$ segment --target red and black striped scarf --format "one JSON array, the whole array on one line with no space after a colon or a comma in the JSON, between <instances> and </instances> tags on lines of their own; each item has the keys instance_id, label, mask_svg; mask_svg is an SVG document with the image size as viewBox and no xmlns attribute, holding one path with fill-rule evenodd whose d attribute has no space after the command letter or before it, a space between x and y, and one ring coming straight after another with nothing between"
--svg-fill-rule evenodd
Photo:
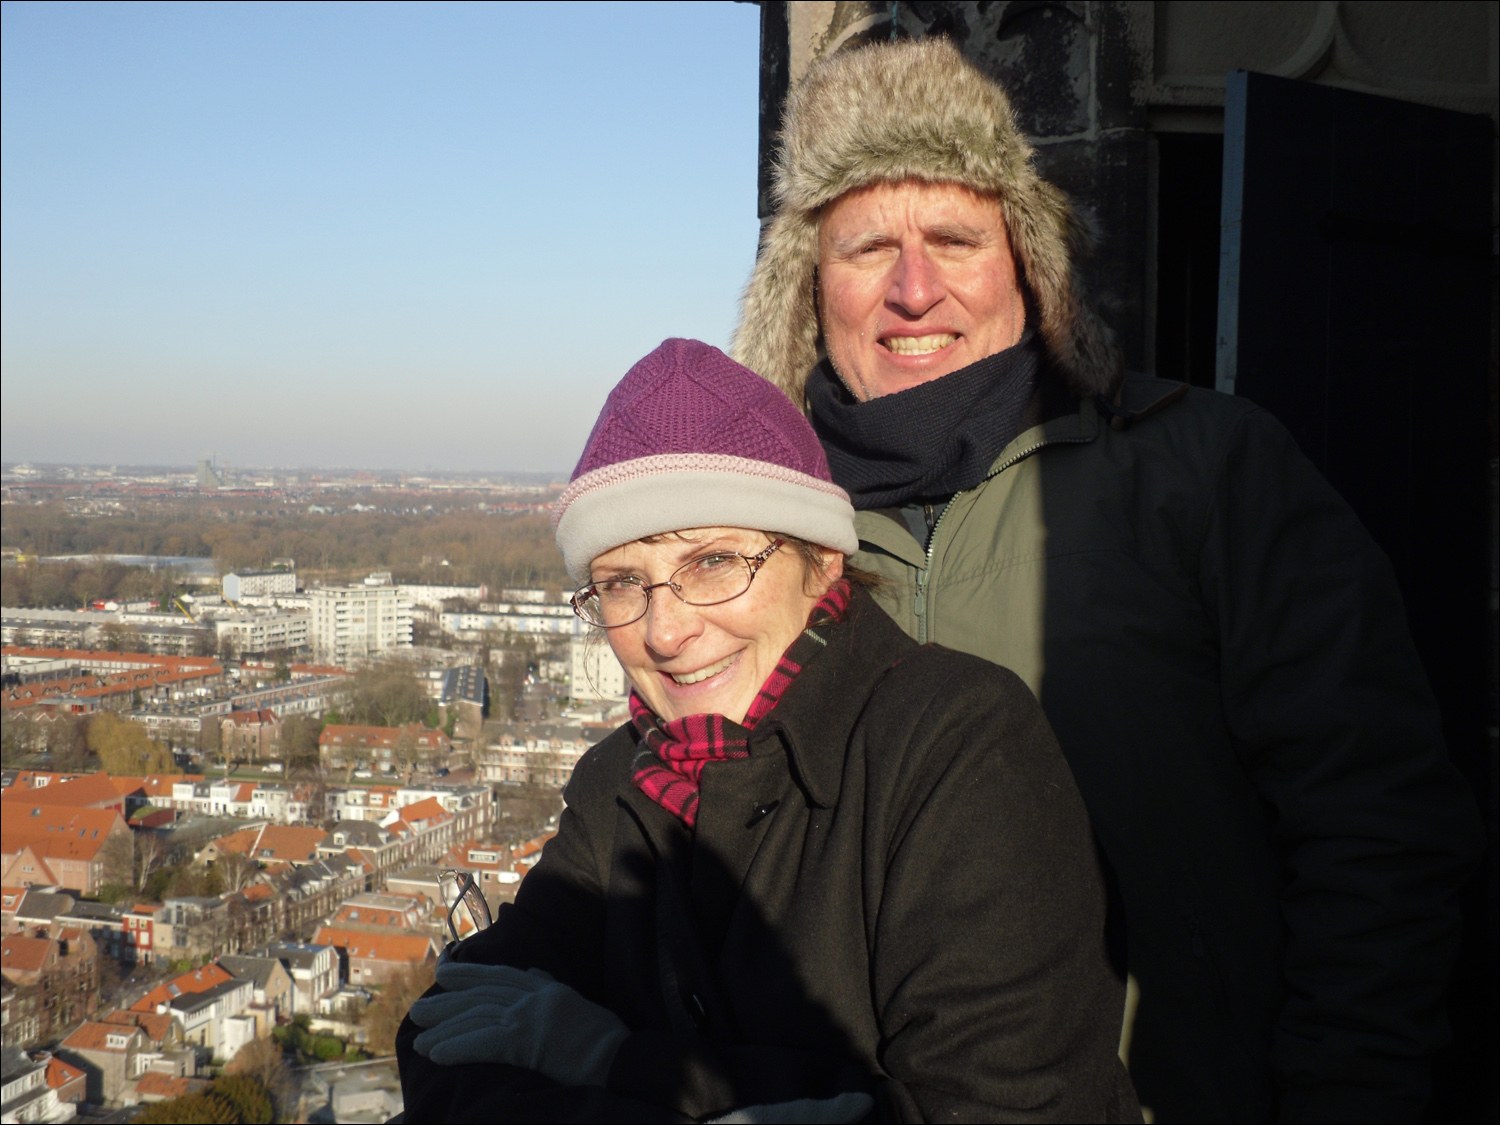
<instances>
[{"instance_id":1,"label":"red and black striped scarf","mask_svg":"<svg viewBox=\"0 0 1500 1125\"><path fill-rule=\"evenodd\" d=\"M633 782L651 799L681 819L689 828L695 827L702 771L709 763L748 757L748 733L775 707L797 676L827 643L815 628L840 621L848 608L852 591L846 579L836 581L812 610L808 626L789 647L755 697L741 725L717 714L695 715L664 722L632 691L629 699L632 721L641 740L633 765Z\"/></svg>"}]
</instances>

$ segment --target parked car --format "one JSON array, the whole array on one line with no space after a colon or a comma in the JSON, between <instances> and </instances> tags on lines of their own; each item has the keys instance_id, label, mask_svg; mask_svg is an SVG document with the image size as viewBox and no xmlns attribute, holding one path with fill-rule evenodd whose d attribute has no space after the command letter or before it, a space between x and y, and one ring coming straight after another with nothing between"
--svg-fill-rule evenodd
<instances>
[{"instance_id":1,"label":"parked car","mask_svg":"<svg viewBox=\"0 0 1500 1125\"><path fill-rule=\"evenodd\" d=\"M282 763L276 762L266 764L262 767L263 771L269 773L282 773L284 770Z\"/></svg>"},{"instance_id":2,"label":"parked car","mask_svg":"<svg viewBox=\"0 0 1500 1125\"><path fill-rule=\"evenodd\" d=\"M368 769L359 769L353 772L356 778L367 779L373 778L373 772Z\"/></svg>"}]
</instances>

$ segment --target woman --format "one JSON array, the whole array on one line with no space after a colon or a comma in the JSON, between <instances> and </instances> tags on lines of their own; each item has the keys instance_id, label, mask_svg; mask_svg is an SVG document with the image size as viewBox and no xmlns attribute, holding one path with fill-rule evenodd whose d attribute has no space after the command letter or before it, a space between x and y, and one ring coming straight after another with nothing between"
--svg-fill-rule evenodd
<instances>
[{"instance_id":1,"label":"woman","mask_svg":"<svg viewBox=\"0 0 1500 1125\"><path fill-rule=\"evenodd\" d=\"M574 770L558 835L491 928L460 944L398 1037L408 1120L700 1121L740 1110L733 1120L1140 1120L1133 1093L1116 1053L1124 994L1104 955L1104 898L1086 817L1067 767L1033 697L1013 674L980 660L908 640L844 571L856 544L852 513L806 420L776 389L706 344L673 339L636 365L610 396L553 518L581 617L602 630L632 682L631 721L587 753Z\"/></svg>"}]
</instances>

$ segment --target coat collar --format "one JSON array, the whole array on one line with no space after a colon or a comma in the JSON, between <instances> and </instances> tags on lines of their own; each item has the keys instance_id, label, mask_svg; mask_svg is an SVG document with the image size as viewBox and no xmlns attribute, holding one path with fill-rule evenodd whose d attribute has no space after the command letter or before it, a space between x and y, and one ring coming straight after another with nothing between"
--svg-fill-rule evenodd
<instances>
[{"instance_id":1,"label":"coat collar","mask_svg":"<svg viewBox=\"0 0 1500 1125\"><path fill-rule=\"evenodd\" d=\"M848 738L876 685L893 664L917 646L862 589L857 586L843 622L818 630L828 641L828 648L799 675L776 708L757 726L751 737L751 752L768 739L779 737L786 748L792 771L813 804L828 808L837 802L842 781Z\"/></svg>"}]
</instances>

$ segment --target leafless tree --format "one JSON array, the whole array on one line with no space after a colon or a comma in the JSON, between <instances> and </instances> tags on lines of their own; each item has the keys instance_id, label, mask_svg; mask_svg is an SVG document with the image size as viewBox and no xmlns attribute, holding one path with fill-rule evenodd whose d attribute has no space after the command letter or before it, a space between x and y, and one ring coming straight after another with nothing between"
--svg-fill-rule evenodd
<instances>
[{"instance_id":1,"label":"leafless tree","mask_svg":"<svg viewBox=\"0 0 1500 1125\"><path fill-rule=\"evenodd\" d=\"M164 863L167 857L167 849L162 837L157 831L150 829L140 829L135 832L135 880L134 885L137 890L142 890L153 872Z\"/></svg>"}]
</instances>

